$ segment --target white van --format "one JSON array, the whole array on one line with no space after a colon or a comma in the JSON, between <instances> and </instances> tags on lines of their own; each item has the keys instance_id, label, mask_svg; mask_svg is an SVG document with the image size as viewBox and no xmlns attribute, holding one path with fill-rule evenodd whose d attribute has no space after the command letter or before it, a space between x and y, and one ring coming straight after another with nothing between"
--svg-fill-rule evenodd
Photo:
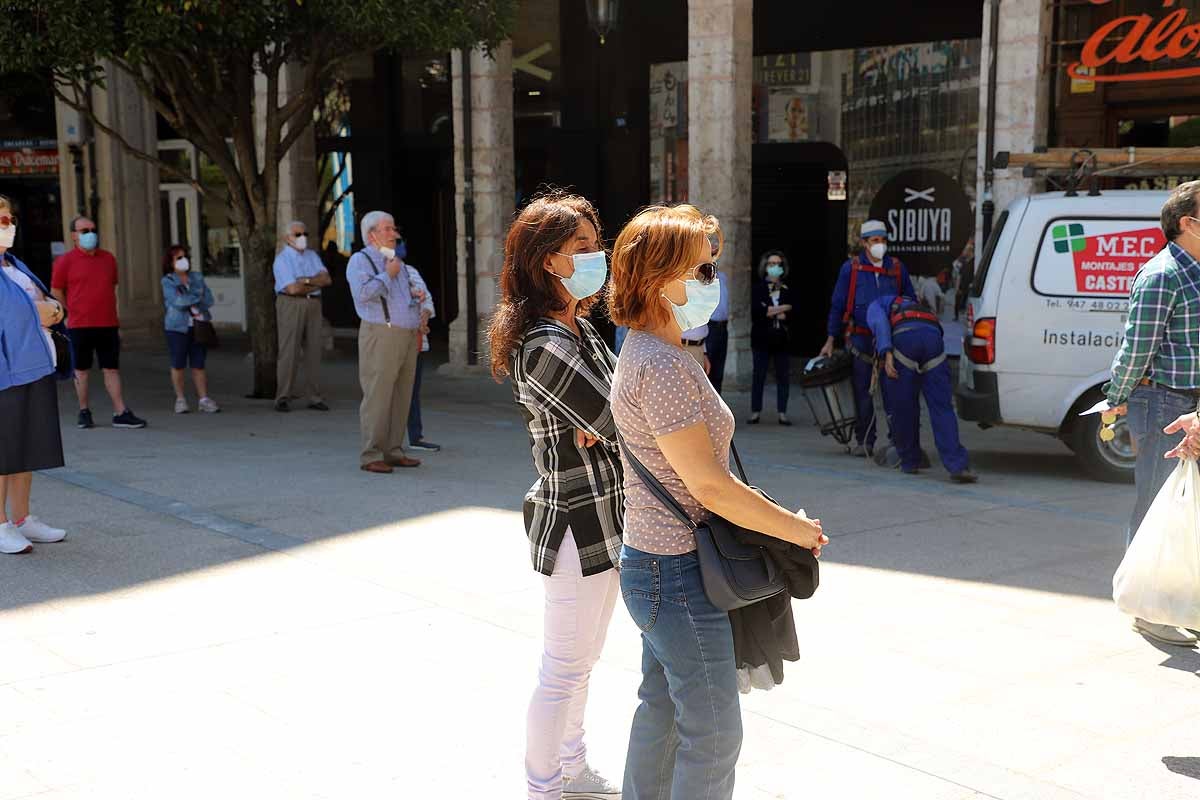
<instances>
[{"instance_id":1,"label":"white van","mask_svg":"<svg viewBox=\"0 0 1200 800\"><path fill-rule=\"evenodd\" d=\"M1104 398L1100 388L1109 379L1111 362L1123 340L1131 285L1142 265L1167 245L1158 220L1168 192L1108 191L1096 196L1049 193L1019 199L999 215L982 255L970 292L966 332L956 395L959 418L988 427L1002 425L1032 429L1057 436L1073 450L1092 477L1113 482L1132 482L1135 453L1123 418L1117 422L1113 441L1100 440L1100 415L1077 416Z\"/></svg>"}]
</instances>

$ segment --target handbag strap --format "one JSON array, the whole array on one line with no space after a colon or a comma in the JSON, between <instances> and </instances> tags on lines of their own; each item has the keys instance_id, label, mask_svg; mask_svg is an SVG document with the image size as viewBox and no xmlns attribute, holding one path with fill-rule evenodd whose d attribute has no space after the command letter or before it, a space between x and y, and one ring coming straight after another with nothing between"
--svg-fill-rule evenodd
<instances>
[{"instance_id":1,"label":"handbag strap","mask_svg":"<svg viewBox=\"0 0 1200 800\"><path fill-rule=\"evenodd\" d=\"M619 445L626 458L646 487L656 498L684 524L692 531L696 531L697 525L691 518L676 499L632 452L618 431L617 440ZM740 458L732 441L730 445L732 453L743 482L748 484L749 482Z\"/></svg>"}]
</instances>

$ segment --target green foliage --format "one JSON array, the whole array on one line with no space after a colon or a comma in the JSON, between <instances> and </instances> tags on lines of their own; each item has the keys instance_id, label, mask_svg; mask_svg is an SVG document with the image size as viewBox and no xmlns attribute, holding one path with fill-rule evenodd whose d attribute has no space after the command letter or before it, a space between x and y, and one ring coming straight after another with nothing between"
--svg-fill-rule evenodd
<instances>
[{"instance_id":1,"label":"green foliage","mask_svg":"<svg viewBox=\"0 0 1200 800\"><path fill-rule=\"evenodd\" d=\"M0 3L6 23L0 27L0 51L3 55L3 71L51 72L63 79L78 80L97 76L95 63L111 57L136 66L150 58L166 56L207 63L213 58L251 57L256 60L280 57L294 63L307 63L318 57L341 57L379 50L414 49L433 52L475 45L490 47L507 36L515 20L516 0L9 0Z\"/></svg>"}]
</instances>

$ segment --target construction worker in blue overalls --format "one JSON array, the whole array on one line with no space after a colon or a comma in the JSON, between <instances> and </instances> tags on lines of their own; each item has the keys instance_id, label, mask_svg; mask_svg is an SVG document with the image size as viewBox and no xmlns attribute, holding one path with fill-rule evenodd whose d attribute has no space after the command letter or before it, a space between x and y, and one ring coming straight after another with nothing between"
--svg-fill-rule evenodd
<instances>
[{"instance_id":1,"label":"construction worker in blue overalls","mask_svg":"<svg viewBox=\"0 0 1200 800\"><path fill-rule=\"evenodd\" d=\"M978 477L969 470L967 450L960 444L957 420L951 400L951 374L944 348L944 334L937 315L913 299L886 293L874 300L868 308L867 322L874 335L876 354L883 362L887 388L884 397L892 437L900 458L900 467L906 474L916 474L922 462L919 438L920 395L924 396L938 453L952 480L958 483L975 483Z\"/></svg>"},{"instance_id":2,"label":"construction worker in blue overalls","mask_svg":"<svg viewBox=\"0 0 1200 800\"><path fill-rule=\"evenodd\" d=\"M887 232L883 222L868 220L861 225L862 252L842 264L832 298L827 327L828 338L820 354L826 357L832 355L835 342L844 336L847 348L853 356L853 381L857 413L855 431L856 446L851 451L853 455L866 457L873 454L876 436L874 403L871 390L876 369L874 339L866 320L867 309L873 301L883 294L915 297L915 291L907 270L899 260L886 254Z\"/></svg>"}]
</instances>

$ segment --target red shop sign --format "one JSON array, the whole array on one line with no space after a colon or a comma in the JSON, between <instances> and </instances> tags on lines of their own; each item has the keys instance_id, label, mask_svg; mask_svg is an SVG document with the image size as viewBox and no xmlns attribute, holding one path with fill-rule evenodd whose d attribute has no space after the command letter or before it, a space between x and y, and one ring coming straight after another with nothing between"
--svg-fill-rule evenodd
<instances>
[{"instance_id":1,"label":"red shop sign","mask_svg":"<svg viewBox=\"0 0 1200 800\"><path fill-rule=\"evenodd\" d=\"M41 149L23 148L0 150L0 174L8 175L23 174L57 174L59 165L59 155L57 149Z\"/></svg>"},{"instance_id":2,"label":"red shop sign","mask_svg":"<svg viewBox=\"0 0 1200 800\"><path fill-rule=\"evenodd\" d=\"M1164 63L1164 68L1123 74L1103 74L1102 68L1112 63L1125 64L1136 62L1156 64L1165 60L1171 62L1186 58L1200 58L1200 20L1190 20L1188 9L1178 8L1157 19L1148 14L1132 15L1116 18L1098 28L1084 43L1079 61L1070 65L1067 71L1071 78L1101 82L1120 82L1177 79L1200 76L1200 66L1169 66ZM1177 0L1163 0L1163 8L1172 8ZM1089 0L1096 5L1108 4L1112 0ZM1088 68L1091 73L1079 71L1081 67Z\"/></svg>"}]
</instances>

